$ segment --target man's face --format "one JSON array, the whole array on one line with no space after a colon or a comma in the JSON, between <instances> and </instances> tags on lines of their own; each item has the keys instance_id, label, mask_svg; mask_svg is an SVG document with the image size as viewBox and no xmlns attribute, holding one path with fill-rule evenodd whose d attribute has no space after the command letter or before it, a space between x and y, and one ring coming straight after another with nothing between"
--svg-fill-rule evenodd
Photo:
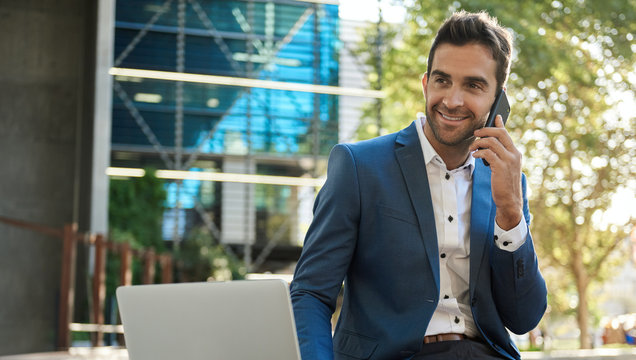
<instances>
[{"instance_id":1,"label":"man's face","mask_svg":"<svg viewBox=\"0 0 636 360\"><path fill-rule=\"evenodd\" d=\"M427 120L423 130L435 149L439 151L440 145L452 147L458 146L462 147L470 145L474 140L473 131L484 126L491 106L494 101L496 90L496 63L487 47L479 44L468 44L460 46L444 43L437 48L432 62L430 78L425 75L422 81L426 105L426 112Z\"/></svg>"}]
</instances>

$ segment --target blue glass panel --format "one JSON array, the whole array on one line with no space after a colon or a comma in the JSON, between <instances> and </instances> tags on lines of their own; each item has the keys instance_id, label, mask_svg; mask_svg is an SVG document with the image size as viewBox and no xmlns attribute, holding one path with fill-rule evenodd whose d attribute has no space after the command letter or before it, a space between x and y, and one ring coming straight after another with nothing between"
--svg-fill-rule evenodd
<instances>
[{"instance_id":1,"label":"blue glass panel","mask_svg":"<svg viewBox=\"0 0 636 360\"><path fill-rule=\"evenodd\" d=\"M319 34L314 33L315 14L311 3L269 5L264 2L254 2L251 22L246 22L249 16L247 3L243 1L199 1L203 12L197 12L188 1L186 17L185 72L246 77L282 81L338 85L338 7L333 5L319 5ZM253 153L292 154L308 154L312 153L314 138L310 134L312 119L318 119L320 155L326 155L338 138L338 102L336 96L276 90L256 89L186 83L184 87L184 146L190 148L200 147L206 153L242 152L249 148ZM162 145L174 147L175 82L152 80L137 81L120 81L121 85ZM119 66L146 69L174 71L176 67L177 1L162 15ZM160 7L164 1L150 0L117 1L115 57L119 56ZM148 141L116 93L113 102L113 144L149 145ZM248 46L252 48L252 73L246 73ZM137 94L155 94L155 102L134 99ZM211 130L214 136L202 143ZM214 26L213 33L206 24ZM247 42L250 35L254 41Z\"/></svg>"}]
</instances>

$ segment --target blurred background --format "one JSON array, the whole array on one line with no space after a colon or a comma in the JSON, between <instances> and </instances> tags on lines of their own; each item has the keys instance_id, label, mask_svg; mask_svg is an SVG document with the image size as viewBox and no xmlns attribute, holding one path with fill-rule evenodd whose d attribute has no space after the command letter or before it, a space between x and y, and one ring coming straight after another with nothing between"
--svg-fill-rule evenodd
<instances>
[{"instance_id":1,"label":"blurred background","mask_svg":"<svg viewBox=\"0 0 636 360\"><path fill-rule=\"evenodd\" d=\"M507 127L524 156L524 170L528 177L533 238L549 289L549 309L537 330L516 339L522 351L634 347L636 332L636 101L636 0L507 1L349 0L66 0L60 1L0 0L0 152L4 166L0 187L0 355L42 352L85 346L123 346L114 291L117 286L129 284L248 279L274 277L290 280L312 217L313 199L324 182L328 153L334 144L371 138L407 127L425 107L421 86L431 42L441 22L456 10L488 11L514 34L515 50L507 90L513 108Z\"/></svg>"}]
</instances>

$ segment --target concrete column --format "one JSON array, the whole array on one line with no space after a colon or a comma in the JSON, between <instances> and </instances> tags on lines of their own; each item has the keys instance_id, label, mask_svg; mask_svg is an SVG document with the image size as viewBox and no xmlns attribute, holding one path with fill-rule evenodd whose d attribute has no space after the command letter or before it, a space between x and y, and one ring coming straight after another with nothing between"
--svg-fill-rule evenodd
<instances>
[{"instance_id":1,"label":"concrete column","mask_svg":"<svg viewBox=\"0 0 636 360\"><path fill-rule=\"evenodd\" d=\"M222 219L221 224L222 242L230 244L254 244L255 238L255 223L254 184L247 184L227 182L222 184L222 202L221 209ZM227 173L255 173L255 167L253 164L248 168L244 160L234 160L226 158L223 163L223 171Z\"/></svg>"},{"instance_id":2,"label":"concrete column","mask_svg":"<svg viewBox=\"0 0 636 360\"><path fill-rule=\"evenodd\" d=\"M93 118L92 149L91 184L90 228L92 232L107 233L108 229L108 204L109 180L105 173L106 169L110 166L112 117L112 78L107 71L112 67L113 59L115 10L115 0L101 0L98 5L97 22L95 69L95 90Z\"/></svg>"},{"instance_id":3,"label":"concrete column","mask_svg":"<svg viewBox=\"0 0 636 360\"><path fill-rule=\"evenodd\" d=\"M0 147L2 175L0 179L0 215L60 228L66 223L77 222L84 232L89 226L92 150L95 42L98 2L79 0L43 1L35 0L17 1L0 1L0 109ZM54 350L55 343L61 262L62 240L0 223L0 355Z\"/></svg>"}]
</instances>

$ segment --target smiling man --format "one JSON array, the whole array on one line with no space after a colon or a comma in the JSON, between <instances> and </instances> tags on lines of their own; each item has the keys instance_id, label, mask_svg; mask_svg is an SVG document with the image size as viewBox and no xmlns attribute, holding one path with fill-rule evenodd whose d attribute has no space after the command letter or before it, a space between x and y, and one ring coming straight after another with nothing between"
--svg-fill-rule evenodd
<instances>
[{"instance_id":1,"label":"smiling man","mask_svg":"<svg viewBox=\"0 0 636 360\"><path fill-rule=\"evenodd\" d=\"M453 15L440 28L430 51L427 71L422 80L427 114L399 132L356 144L337 144L330 155L327 180L316 199L313 219L291 288L302 359L519 359L519 353L507 330L519 334L530 331L537 325L546 308L546 285L540 273L528 225L530 220L520 156L499 116L493 128L483 128L497 93L503 89L509 71L512 43L510 34L487 14L459 12ZM336 330L332 337L330 321L344 280L344 299ZM479 159L488 160L489 168Z\"/></svg>"}]
</instances>

